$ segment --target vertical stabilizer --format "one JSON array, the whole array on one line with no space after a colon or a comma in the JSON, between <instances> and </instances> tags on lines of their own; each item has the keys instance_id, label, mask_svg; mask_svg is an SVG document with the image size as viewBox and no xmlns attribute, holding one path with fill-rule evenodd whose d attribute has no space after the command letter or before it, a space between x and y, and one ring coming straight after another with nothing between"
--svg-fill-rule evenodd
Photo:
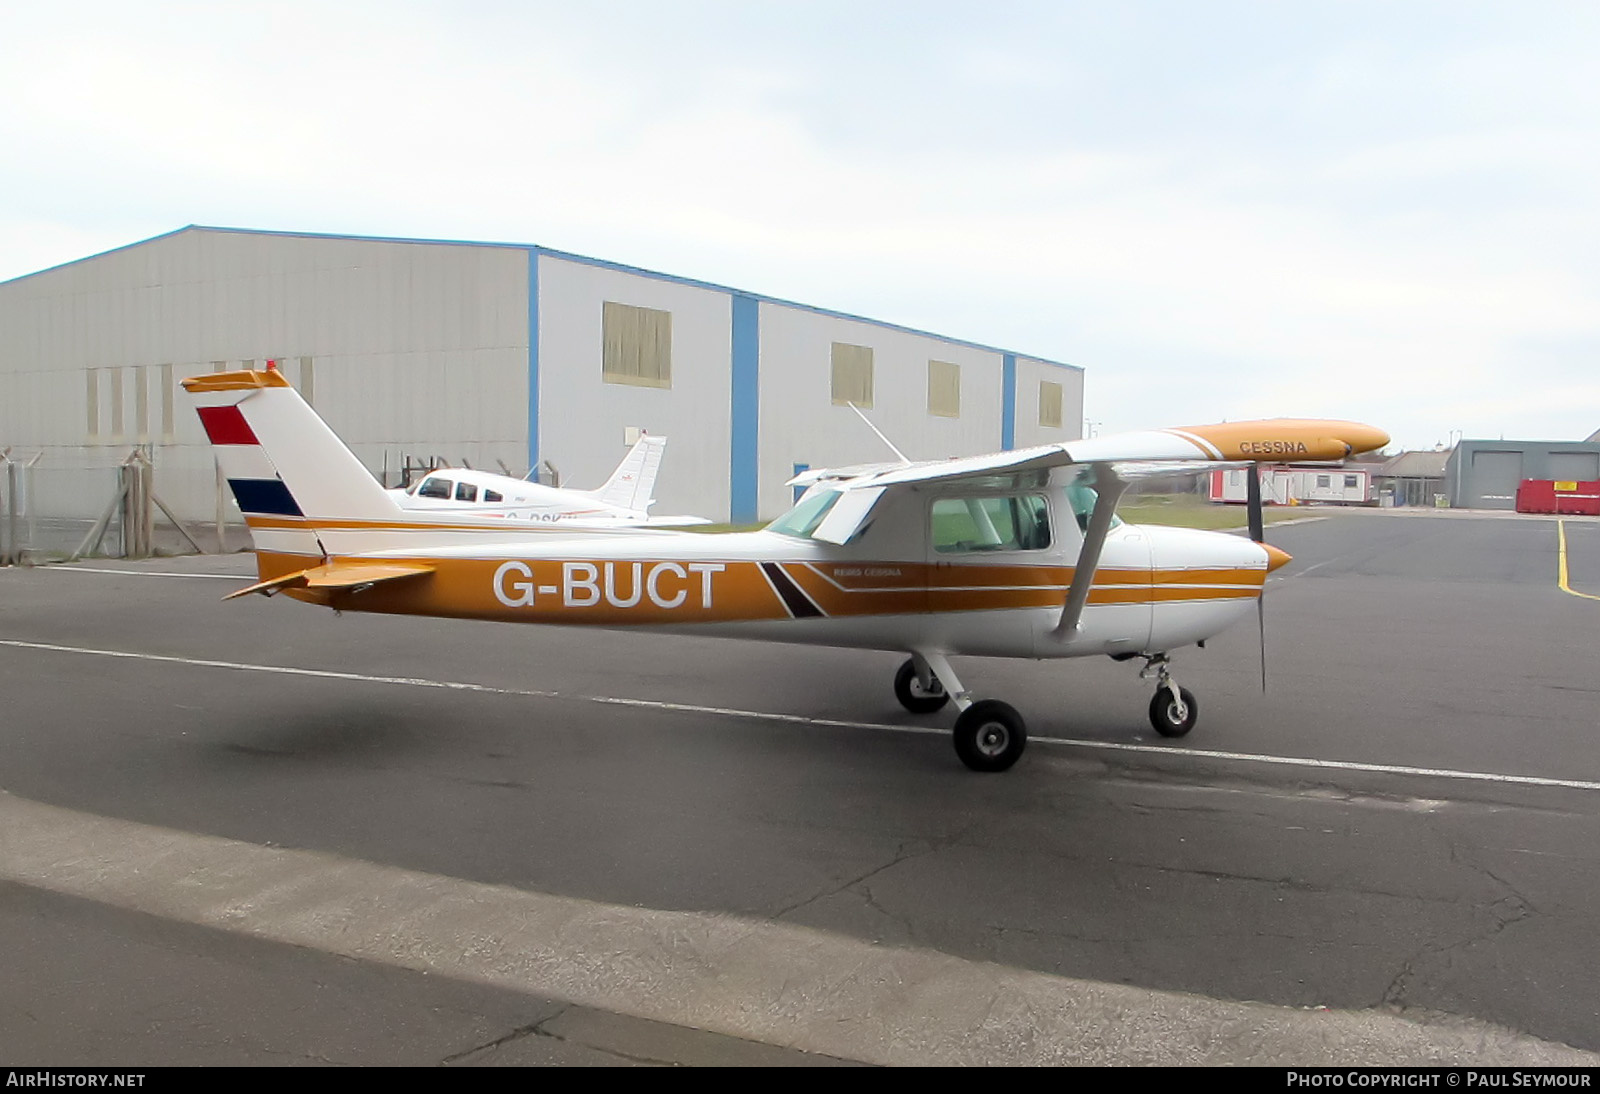
<instances>
[{"instance_id":1,"label":"vertical stabilizer","mask_svg":"<svg viewBox=\"0 0 1600 1094\"><path fill-rule=\"evenodd\" d=\"M666 438L647 434L641 436L605 484L598 489L587 493L606 504L617 506L639 516L644 516L653 500L652 493L666 444Z\"/></svg>"},{"instance_id":2,"label":"vertical stabilizer","mask_svg":"<svg viewBox=\"0 0 1600 1094\"><path fill-rule=\"evenodd\" d=\"M200 418L239 508L256 530L249 518L394 519L401 511L372 475L279 372L270 370L209 374L183 380L183 386L195 400Z\"/></svg>"}]
</instances>

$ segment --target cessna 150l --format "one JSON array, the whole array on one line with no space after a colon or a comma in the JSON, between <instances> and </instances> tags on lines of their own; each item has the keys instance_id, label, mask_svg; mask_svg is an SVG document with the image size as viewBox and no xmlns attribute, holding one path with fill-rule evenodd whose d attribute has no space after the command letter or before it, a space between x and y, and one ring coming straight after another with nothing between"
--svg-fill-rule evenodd
<instances>
[{"instance_id":1,"label":"cessna 150l","mask_svg":"<svg viewBox=\"0 0 1600 1094\"><path fill-rule=\"evenodd\" d=\"M1145 662L1141 675L1158 681L1149 711L1157 731L1172 737L1189 732L1198 713L1195 697L1171 678L1168 654L1204 641L1250 613L1270 572L1290 559L1278 549L1231 534L1120 523L1113 510L1127 485L1142 478L1222 464L1297 459L1332 461L1388 443L1377 428L1350 422L1284 419L1138 432L971 457L813 475L796 507L761 531L718 535L650 529L574 532L547 523L401 508L278 372L240 371L184 380L253 537L260 581L229 596L281 593L332 609L530 623L573 624L897 651L910 655L895 677L895 694L908 711L930 713L955 702L955 751L971 769L998 772L1015 764L1026 744L1026 723L1010 704L971 696L953 672L949 658L968 655L1052 659L1102 654Z\"/></svg>"},{"instance_id":2,"label":"cessna 150l","mask_svg":"<svg viewBox=\"0 0 1600 1094\"><path fill-rule=\"evenodd\" d=\"M653 502L652 494L666 445L666 438L642 434L604 485L592 491L556 487L468 468L446 468L432 471L408 490L389 490L403 509L447 511L543 522L559 522L569 527L640 526L682 526L709 523L705 518L689 516L650 516L648 511Z\"/></svg>"}]
</instances>

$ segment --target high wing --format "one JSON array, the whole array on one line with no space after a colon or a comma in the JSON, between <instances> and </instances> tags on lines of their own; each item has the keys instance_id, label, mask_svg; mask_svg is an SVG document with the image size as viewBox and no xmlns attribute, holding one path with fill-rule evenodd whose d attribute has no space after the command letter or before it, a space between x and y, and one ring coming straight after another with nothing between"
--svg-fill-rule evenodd
<instances>
[{"instance_id":1,"label":"high wing","mask_svg":"<svg viewBox=\"0 0 1600 1094\"><path fill-rule=\"evenodd\" d=\"M1339 461L1354 453L1382 447L1389 441L1387 433L1357 422L1311 419L1272 419L1133 432L978 456L868 470L850 482L850 486L879 486L1051 468L1073 464L1106 464L1123 465L1193 463L1196 470L1227 462L1294 461Z\"/></svg>"},{"instance_id":2,"label":"high wing","mask_svg":"<svg viewBox=\"0 0 1600 1094\"><path fill-rule=\"evenodd\" d=\"M984 455L901 465L878 465L862 468L856 475L834 479L825 470L798 476L794 482L824 483L845 494L812 535L842 545L864 530L879 497L890 487L1083 465L1091 467L1098 501L1088 521L1071 585L1065 595L1061 617L1053 633L1063 641L1070 640L1077 631L1118 501L1131 482L1185 472L1265 461L1339 461L1354 453L1381 448L1389 442L1388 434L1374 427L1349 421L1312 419L1272 419L1134 432Z\"/></svg>"}]
</instances>

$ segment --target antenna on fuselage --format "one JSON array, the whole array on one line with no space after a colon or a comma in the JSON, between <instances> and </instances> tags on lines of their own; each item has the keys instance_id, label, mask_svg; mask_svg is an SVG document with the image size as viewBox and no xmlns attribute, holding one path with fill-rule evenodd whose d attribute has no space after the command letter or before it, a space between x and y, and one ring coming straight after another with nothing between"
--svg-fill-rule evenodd
<instances>
[{"instance_id":1,"label":"antenna on fuselage","mask_svg":"<svg viewBox=\"0 0 1600 1094\"><path fill-rule=\"evenodd\" d=\"M848 402L850 407L867 426L895 455L903 464L908 465L912 463L867 417L861 409L852 402Z\"/></svg>"}]
</instances>

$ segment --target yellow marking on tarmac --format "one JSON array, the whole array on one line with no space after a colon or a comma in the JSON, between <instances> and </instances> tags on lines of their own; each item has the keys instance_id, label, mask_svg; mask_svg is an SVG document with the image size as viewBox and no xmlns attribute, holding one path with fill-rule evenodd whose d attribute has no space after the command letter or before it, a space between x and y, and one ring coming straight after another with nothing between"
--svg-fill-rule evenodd
<instances>
[{"instance_id":1,"label":"yellow marking on tarmac","mask_svg":"<svg viewBox=\"0 0 1600 1094\"><path fill-rule=\"evenodd\" d=\"M1564 521L1558 520L1558 585L1563 591L1575 596L1593 600L1600 600L1600 595L1596 595L1577 591L1570 587L1567 554L1567 545L1565 533Z\"/></svg>"}]
</instances>

